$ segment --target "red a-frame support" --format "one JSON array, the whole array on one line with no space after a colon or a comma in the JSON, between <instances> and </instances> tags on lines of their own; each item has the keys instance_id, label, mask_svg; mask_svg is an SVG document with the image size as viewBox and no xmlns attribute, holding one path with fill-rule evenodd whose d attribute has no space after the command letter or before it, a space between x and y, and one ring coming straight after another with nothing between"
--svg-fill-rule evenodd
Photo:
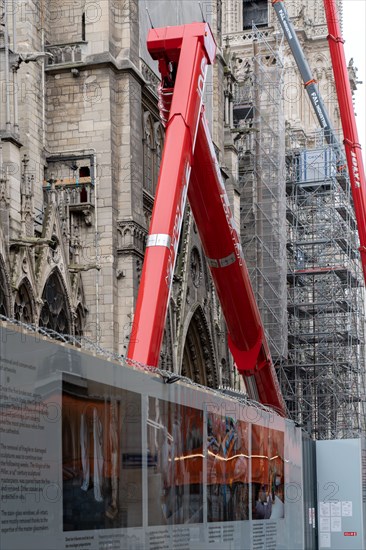
<instances>
[{"instance_id":1,"label":"red a-frame support","mask_svg":"<svg viewBox=\"0 0 366 550\"><path fill-rule=\"evenodd\" d=\"M285 416L285 407L264 333L263 327L245 263L239 238L205 118L202 103L207 66L213 63L217 46L207 23L196 23L187 25L150 30L147 43L149 51L153 58L159 61L159 69L162 76L159 104L162 118L166 125L166 136L154 206L134 319L134 328L127 355L129 361L158 367L159 358L185 206L188 197L227 324L229 345L237 367L241 373L255 378L259 398L262 403L269 405Z\"/></svg>"}]
</instances>

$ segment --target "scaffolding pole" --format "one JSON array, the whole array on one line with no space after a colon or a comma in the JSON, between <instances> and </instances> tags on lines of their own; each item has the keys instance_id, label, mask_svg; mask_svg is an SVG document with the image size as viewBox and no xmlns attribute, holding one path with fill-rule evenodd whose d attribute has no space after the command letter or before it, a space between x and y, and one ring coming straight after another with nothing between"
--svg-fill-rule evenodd
<instances>
[{"instance_id":1,"label":"scaffolding pole","mask_svg":"<svg viewBox=\"0 0 366 550\"><path fill-rule=\"evenodd\" d=\"M286 269L285 184L284 160L285 156L285 137L283 106L283 78L282 35L271 41L253 24L253 55L251 61L251 70L246 79L238 84L234 104L234 112L236 128L240 135L239 146L239 178L241 194L241 234L244 253L274 362L279 365L287 355Z\"/></svg>"},{"instance_id":2,"label":"scaffolding pole","mask_svg":"<svg viewBox=\"0 0 366 550\"><path fill-rule=\"evenodd\" d=\"M356 223L347 170L339 170L337 163L337 153L326 141L322 132L311 135L295 132L289 138L287 157L287 174L288 274L289 362L280 369L280 378L291 416L317 439L350 438L359 437L365 430L365 420L364 293L362 274L358 249L359 245Z\"/></svg>"}]
</instances>

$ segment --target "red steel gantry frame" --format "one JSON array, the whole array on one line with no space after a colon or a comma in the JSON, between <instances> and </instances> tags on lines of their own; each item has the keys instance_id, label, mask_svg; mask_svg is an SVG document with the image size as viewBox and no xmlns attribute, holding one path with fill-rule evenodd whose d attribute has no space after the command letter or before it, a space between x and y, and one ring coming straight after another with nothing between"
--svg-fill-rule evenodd
<instances>
[{"instance_id":1,"label":"red steel gantry frame","mask_svg":"<svg viewBox=\"0 0 366 550\"><path fill-rule=\"evenodd\" d=\"M147 43L151 56L158 61L161 75L160 100L159 106L162 118L166 125L166 135L159 177L133 325L133 330L127 354L128 361L158 367L159 358L185 206L188 197L211 273L227 324L229 346L240 374L254 377L260 401L286 416L286 409L270 354L258 308L251 285L234 220L205 117L202 103L207 66L213 63L216 51L216 45L208 23L195 23L187 25L150 30Z\"/></svg>"}]
</instances>

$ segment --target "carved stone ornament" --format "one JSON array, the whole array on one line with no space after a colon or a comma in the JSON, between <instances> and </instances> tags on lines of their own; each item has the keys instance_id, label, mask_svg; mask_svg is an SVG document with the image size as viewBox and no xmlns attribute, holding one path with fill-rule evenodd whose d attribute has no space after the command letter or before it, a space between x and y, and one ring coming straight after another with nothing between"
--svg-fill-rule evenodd
<instances>
[{"instance_id":1,"label":"carved stone ornament","mask_svg":"<svg viewBox=\"0 0 366 550\"><path fill-rule=\"evenodd\" d=\"M191 252L190 265L190 269L193 285L197 288L198 288L202 279L202 264L200 256L198 249L194 247Z\"/></svg>"}]
</instances>

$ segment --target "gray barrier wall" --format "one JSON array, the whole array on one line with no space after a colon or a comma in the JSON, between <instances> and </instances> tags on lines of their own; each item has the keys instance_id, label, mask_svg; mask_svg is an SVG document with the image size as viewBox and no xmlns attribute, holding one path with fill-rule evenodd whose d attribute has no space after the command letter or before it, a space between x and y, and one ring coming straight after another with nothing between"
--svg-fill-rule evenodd
<instances>
[{"instance_id":1,"label":"gray barrier wall","mask_svg":"<svg viewBox=\"0 0 366 550\"><path fill-rule=\"evenodd\" d=\"M165 548L226 549L303 549L303 518L301 433L292 423L256 407L180 381L167 385L161 375L130 368L2 323L0 327L0 390L1 394L0 439L1 503L0 532L1 550L105 549L161 549Z\"/></svg>"},{"instance_id":2,"label":"gray barrier wall","mask_svg":"<svg viewBox=\"0 0 366 550\"><path fill-rule=\"evenodd\" d=\"M316 441L318 496L318 513L319 549L328 548L334 550L364 550L366 546L365 530L366 510L366 450L365 441L361 439L347 439L349 440Z\"/></svg>"}]
</instances>

